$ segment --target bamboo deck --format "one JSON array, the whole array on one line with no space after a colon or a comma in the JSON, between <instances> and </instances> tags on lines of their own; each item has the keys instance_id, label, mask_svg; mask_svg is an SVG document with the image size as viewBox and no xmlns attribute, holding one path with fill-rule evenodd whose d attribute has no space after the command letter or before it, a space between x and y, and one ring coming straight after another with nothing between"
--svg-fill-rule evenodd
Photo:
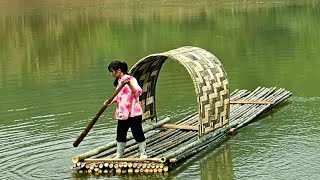
<instances>
[{"instance_id":1,"label":"bamboo deck","mask_svg":"<svg viewBox=\"0 0 320 180\"><path fill-rule=\"evenodd\" d=\"M230 115L228 124L208 132L199 139L197 130L198 118L198 114L196 113L182 119L173 125L167 124L170 119L165 119L150 127L144 129L146 137L148 159L139 159L139 151L138 146L133 139L131 135L128 140L123 159L113 159L116 151L116 142L114 141L106 145L77 156L73 157L73 168L80 172L99 174L103 173L107 174L118 173L161 173L168 172L176 163L196 154L217 142L229 133L239 129L249 123L257 117L288 98L292 95L291 92L281 88L271 88L259 87L253 91L243 90L236 90L230 94Z\"/></svg>"}]
</instances>

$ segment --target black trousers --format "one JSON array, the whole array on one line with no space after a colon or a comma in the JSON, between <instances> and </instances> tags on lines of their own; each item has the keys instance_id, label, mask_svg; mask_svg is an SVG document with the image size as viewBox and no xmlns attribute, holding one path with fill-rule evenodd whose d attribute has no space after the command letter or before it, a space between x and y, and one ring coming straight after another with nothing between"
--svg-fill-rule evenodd
<instances>
[{"instance_id":1,"label":"black trousers","mask_svg":"<svg viewBox=\"0 0 320 180\"><path fill-rule=\"evenodd\" d=\"M142 115L139 116L131 117L130 117L126 120L118 120L117 129L117 136L116 140L119 142L126 142L126 138L129 127L130 127L134 138L137 142L141 142L145 141L145 137L142 128Z\"/></svg>"}]
</instances>

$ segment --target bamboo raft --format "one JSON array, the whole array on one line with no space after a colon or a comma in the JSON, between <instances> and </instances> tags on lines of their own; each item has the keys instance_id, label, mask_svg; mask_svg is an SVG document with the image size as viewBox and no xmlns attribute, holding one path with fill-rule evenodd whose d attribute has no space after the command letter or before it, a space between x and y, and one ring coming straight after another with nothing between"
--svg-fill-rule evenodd
<instances>
[{"instance_id":1,"label":"bamboo raft","mask_svg":"<svg viewBox=\"0 0 320 180\"><path fill-rule=\"evenodd\" d=\"M282 88L270 87L272 88L259 87L252 91L246 90L236 90L229 94L228 83L225 72L219 60L210 53L202 49L194 47L184 47L163 53L151 55L139 61L130 71L137 79L139 83L143 88L144 92L140 100L143 106L144 113L144 117L150 124L143 129L146 136L147 150L148 158L140 159L138 145L134 140L132 135L128 136L123 158L118 159L114 159L116 150L116 141L114 141L82 154L72 157L73 168L82 173L111 174L115 173L119 174L126 173L166 173L178 163L196 154L214 144L229 134L232 134L239 129L251 122L257 117L288 98L293 94ZM197 112L184 118L173 124L169 124L170 118L166 118L157 122L155 103L155 86L160 69L162 65L167 58L171 58L176 60L186 67L195 85L199 108Z\"/></svg>"}]
</instances>

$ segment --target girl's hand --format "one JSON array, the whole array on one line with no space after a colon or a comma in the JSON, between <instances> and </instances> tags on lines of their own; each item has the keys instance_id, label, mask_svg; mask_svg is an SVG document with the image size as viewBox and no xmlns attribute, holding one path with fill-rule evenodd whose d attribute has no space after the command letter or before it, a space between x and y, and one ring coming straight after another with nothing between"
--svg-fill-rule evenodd
<instances>
[{"instance_id":1,"label":"girl's hand","mask_svg":"<svg viewBox=\"0 0 320 180\"><path fill-rule=\"evenodd\" d=\"M130 83L130 78L129 77L124 80L122 81L127 84Z\"/></svg>"}]
</instances>

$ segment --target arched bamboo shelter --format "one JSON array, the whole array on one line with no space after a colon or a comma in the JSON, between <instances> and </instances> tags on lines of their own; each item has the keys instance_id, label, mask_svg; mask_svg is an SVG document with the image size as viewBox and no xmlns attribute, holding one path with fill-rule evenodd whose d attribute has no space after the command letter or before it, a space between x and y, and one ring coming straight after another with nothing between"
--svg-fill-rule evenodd
<instances>
[{"instance_id":1,"label":"arched bamboo shelter","mask_svg":"<svg viewBox=\"0 0 320 180\"><path fill-rule=\"evenodd\" d=\"M143 89L143 93L140 99L144 113L144 119L155 119L157 122L156 101L156 86L159 74L160 74L162 66L168 59L177 61L187 70L194 85L198 104L198 133L199 137L207 133L228 123L229 111L229 86L226 72L218 58L211 53L203 49L196 47L187 46L161 53L153 54L148 56L138 61L130 70L130 74L137 78L140 85Z\"/></svg>"},{"instance_id":2,"label":"arched bamboo shelter","mask_svg":"<svg viewBox=\"0 0 320 180\"><path fill-rule=\"evenodd\" d=\"M114 159L117 141L113 141L97 148L76 156L72 157L73 167L80 172L95 173L99 174L103 173L107 174L118 173L161 173L166 172L179 162L196 154L210 147L227 135L239 129L249 123L255 118L291 96L291 92L282 88L270 87L272 88L259 87L252 91L246 90L236 90L229 94L229 84L226 73L220 61L211 53L203 49L196 47L187 46L161 53L153 54L145 57L140 60L131 68L130 73L135 76L143 90L140 100L143 107L143 112L144 119L150 122L143 130L146 133L147 153L149 157L144 159L139 158L137 143L133 139L133 135L127 137L127 143L124 152L124 158ZM158 121L156 107L156 87L159 74L162 66L168 60L176 61L180 64L187 70L194 85L198 106L197 112L187 116L179 120L173 124L169 124L170 118L166 118ZM97 113L103 113L103 109ZM98 120L95 116L94 120Z\"/></svg>"}]
</instances>

